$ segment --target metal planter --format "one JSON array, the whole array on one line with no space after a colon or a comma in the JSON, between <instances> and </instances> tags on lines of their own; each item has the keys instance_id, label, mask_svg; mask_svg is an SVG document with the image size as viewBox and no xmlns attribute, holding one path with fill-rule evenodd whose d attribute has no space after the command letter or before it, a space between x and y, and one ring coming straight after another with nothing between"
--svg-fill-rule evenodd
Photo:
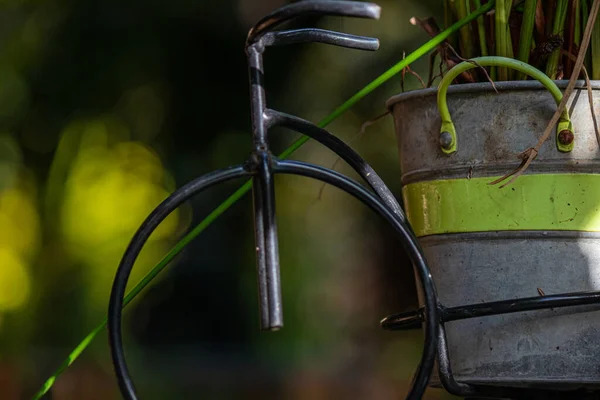
<instances>
[{"instance_id":1,"label":"metal planter","mask_svg":"<svg viewBox=\"0 0 600 400\"><path fill-rule=\"evenodd\" d=\"M536 143L556 109L556 103L543 86L534 81L497 82L498 93L487 83L452 86L448 92L448 106L458 134L458 151L448 156L440 150L440 120L434 88L394 96L386 104L393 114L401 163L404 204L408 218L419 239L429 263L441 303L448 307L558 293L600 290L600 152L593 125L587 93L582 81L574 92L568 106L575 131L575 146L571 153L559 153L553 135L545 144L527 172L511 185L502 189L488 183L519 166L517 155ZM600 306L581 306L569 308L532 311L451 322L446 325L450 359L455 378L463 382L520 387L565 388L600 386ZM600 103L600 82L593 82L594 105ZM566 82L556 82L564 90Z\"/></svg>"}]
</instances>

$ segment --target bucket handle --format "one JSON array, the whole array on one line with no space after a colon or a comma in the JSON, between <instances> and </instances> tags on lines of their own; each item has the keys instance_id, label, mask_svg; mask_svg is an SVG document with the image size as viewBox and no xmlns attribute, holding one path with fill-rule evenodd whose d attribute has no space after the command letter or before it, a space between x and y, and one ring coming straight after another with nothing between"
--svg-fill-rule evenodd
<instances>
[{"instance_id":1,"label":"bucket handle","mask_svg":"<svg viewBox=\"0 0 600 400\"><path fill-rule=\"evenodd\" d=\"M443 78L438 87L437 103L442 121L440 132L440 144L442 151L446 154L451 154L457 151L457 138L456 131L447 106L447 91L450 83L462 73L470 69L489 66L499 66L511 68L528 75L535 79L545 86L552 95L558 105L561 101L563 96L562 93L553 80L541 71L526 63L511 58L492 56L474 58L463 62L449 70ZM566 107L561 116L557 125L557 131L556 142L558 150L562 152L569 152L573 150L574 144L574 140L567 144L563 144L559 139L559 134L565 131L574 137L572 124Z\"/></svg>"}]
</instances>

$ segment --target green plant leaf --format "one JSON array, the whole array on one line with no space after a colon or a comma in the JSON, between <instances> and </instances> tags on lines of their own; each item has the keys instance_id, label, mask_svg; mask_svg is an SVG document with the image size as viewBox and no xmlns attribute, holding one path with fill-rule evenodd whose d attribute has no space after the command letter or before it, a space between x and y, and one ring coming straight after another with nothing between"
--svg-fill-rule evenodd
<instances>
[{"instance_id":1,"label":"green plant leaf","mask_svg":"<svg viewBox=\"0 0 600 400\"><path fill-rule=\"evenodd\" d=\"M518 59L525 63L529 63L529 58L532 46L536 7L537 0L525 0L525 10L524 10L519 42ZM518 79L523 80L527 78L526 74L520 74Z\"/></svg>"},{"instance_id":2,"label":"green plant leaf","mask_svg":"<svg viewBox=\"0 0 600 400\"><path fill-rule=\"evenodd\" d=\"M559 35L564 38L565 36L563 32L567 14L568 6L568 0L558 0L556 4L556 12L554 16L554 22L553 26L552 35ZM556 79L558 68L559 59L562 57L560 48L553 51L549 57L547 63L546 70L546 74L552 79Z\"/></svg>"}]
</instances>

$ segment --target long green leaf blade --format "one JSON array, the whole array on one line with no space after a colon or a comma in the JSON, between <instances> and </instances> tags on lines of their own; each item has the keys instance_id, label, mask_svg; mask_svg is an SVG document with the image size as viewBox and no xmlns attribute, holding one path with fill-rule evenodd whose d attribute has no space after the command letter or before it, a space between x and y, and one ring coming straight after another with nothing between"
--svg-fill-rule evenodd
<instances>
[{"instance_id":1,"label":"long green leaf blade","mask_svg":"<svg viewBox=\"0 0 600 400\"><path fill-rule=\"evenodd\" d=\"M486 35L484 16L480 16L477 20L478 36L480 44L480 52L481 56L488 56L487 40ZM475 7L478 9L481 7L481 0L474 0Z\"/></svg>"},{"instance_id":2,"label":"long green leaf blade","mask_svg":"<svg viewBox=\"0 0 600 400\"><path fill-rule=\"evenodd\" d=\"M533 32L535 21L535 17L537 0L526 0L525 4L520 35L519 44L518 60L529 64L529 58L532 46L533 36ZM526 79L526 75L522 74L519 74L519 79Z\"/></svg>"},{"instance_id":3,"label":"long green leaf blade","mask_svg":"<svg viewBox=\"0 0 600 400\"><path fill-rule=\"evenodd\" d=\"M592 74L591 79L597 80L600 79L600 19L596 19L594 27L592 32L591 41L591 60Z\"/></svg>"},{"instance_id":4,"label":"long green leaf blade","mask_svg":"<svg viewBox=\"0 0 600 400\"><path fill-rule=\"evenodd\" d=\"M554 35L561 35L564 39L564 34L563 32L567 14L568 6L568 0L557 0L557 10L555 15L552 33ZM558 65L561 57L562 57L561 51L562 45L561 48L555 49L551 54L548 60L546 68L546 74L552 79L556 79L558 70Z\"/></svg>"},{"instance_id":5,"label":"long green leaf blade","mask_svg":"<svg viewBox=\"0 0 600 400\"><path fill-rule=\"evenodd\" d=\"M508 17L506 14L506 0L498 0L495 15L495 31L496 55L502 57L508 57L507 35L508 27ZM497 68L498 79L503 81L508 80L508 70L502 66Z\"/></svg>"}]
</instances>

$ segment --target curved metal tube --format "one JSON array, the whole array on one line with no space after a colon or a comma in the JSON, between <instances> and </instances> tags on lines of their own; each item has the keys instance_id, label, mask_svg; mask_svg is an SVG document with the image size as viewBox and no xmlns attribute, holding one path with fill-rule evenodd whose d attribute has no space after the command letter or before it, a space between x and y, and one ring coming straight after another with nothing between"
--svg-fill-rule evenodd
<instances>
[{"instance_id":1,"label":"curved metal tube","mask_svg":"<svg viewBox=\"0 0 600 400\"><path fill-rule=\"evenodd\" d=\"M491 385L474 384L458 382L454 377L451 367L445 333L445 328L443 324L440 328L438 344L438 353L439 375L440 381L447 392L453 395L465 398L480 399L533 399L531 400L550 399L583 398L587 394L585 389L577 389L565 391L558 397L556 391L551 388L546 389L521 387L507 387Z\"/></svg>"},{"instance_id":2,"label":"curved metal tube","mask_svg":"<svg viewBox=\"0 0 600 400\"><path fill-rule=\"evenodd\" d=\"M108 314L108 334L111 354L120 390L125 400L137 400L137 394L126 363L123 349L121 320L124 296L128 280L135 261L145 243L156 228L168 215L183 203L200 191L230 180L249 176L253 173L244 166L235 166L207 174L192 181L176 191L153 210L140 227L133 237L120 262L113 284L110 296Z\"/></svg>"},{"instance_id":3,"label":"curved metal tube","mask_svg":"<svg viewBox=\"0 0 600 400\"><path fill-rule=\"evenodd\" d=\"M283 326L283 312L280 273L278 236L277 231L274 182L274 175L271 165L271 155L264 150L253 154L251 161L255 167L256 171L253 181L253 208L254 212L257 271L259 287L259 307L262 330L269 331L280 330Z\"/></svg>"},{"instance_id":4,"label":"curved metal tube","mask_svg":"<svg viewBox=\"0 0 600 400\"><path fill-rule=\"evenodd\" d=\"M249 31L246 43L247 46L253 43L264 33L275 28L285 22L303 15L311 14L315 14L335 16L343 16L375 19L379 19L381 8L376 4L354 1L316 0L308 0L306 1L301 1L282 7L276 10L264 17Z\"/></svg>"},{"instance_id":5,"label":"curved metal tube","mask_svg":"<svg viewBox=\"0 0 600 400\"><path fill-rule=\"evenodd\" d=\"M579 306L596 304L600 303L600 291L582 292L539 296L474 304L452 307L447 307L439 306L440 321L443 323L466 319L530 311L553 308L558 308ZM383 329L390 330L404 330L420 327L421 323L425 320L424 309L420 308L418 310L400 313L391 315L383 319L380 324Z\"/></svg>"},{"instance_id":6,"label":"curved metal tube","mask_svg":"<svg viewBox=\"0 0 600 400\"><path fill-rule=\"evenodd\" d=\"M472 397L478 393L477 389L472 385L458 382L455 380L452 372L445 332L445 328L443 324L441 324L438 335L438 374L443 387L449 393L456 396Z\"/></svg>"},{"instance_id":7,"label":"curved metal tube","mask_svg":"<svg viewBox=\"0 0 600 400\"><path fill-rule=\"evenodd\" d=\"M443 78L438 87L437 103L442 122L440 131L442 135L450 135L446 138L440 137L443 140L442 151L448 155L457 151L457 134L448 109L446 97L448 88L452 81L462 73L468 70L480 67L493 66L508 67L528 75L537 80L545 86L552 95L558 106L563 97L562 93L553 80L551 79L541 71L530 65L521 61L509 58L494 56L489 56L485 57L479 57L464 61L449 70ZM572 127L567 109L565 108L558 123L557 134L563 130L568 130L572 132ZM574 145L566 146L559 144L559 150L564 151L570 151Z\"/></svg>"},{"instance_id":8,"label":"curved metal tube","mask_svg":"<svg viewBox=\"0 0 600 400\"><path fill-rule=\"evenodd\" d=\"M380 322L381 329L393 331L403 330L420 329L423 321L425 321L425 317L424 308L418 308L420 309L390 315L384 318ZM444 314L440 311L440 321L443 322Z\"/></svg>"},{"instance_id":9,"label":"curved metal tube","mask_svg":"<svg viewBox=\"0 0 600 400\"><path fill-rule=\"evenodd\" d=\"M423 291L427 316L425 323L425 342L422 357L406 400L416 400L421 399L427 387L436 355L439 330L439 321L437 309L437 297L434 283L421 248L416 238L407 224L399 220L388 207L361 185L339 173L322 167L297 161L282 160L274 162L273 169L274 173L281 173L299 175L323 181L337 187L358 199L386 220L402 238L402 244L414 266L419 276Z\"/></svg>"},{"instance_id":10,"label":"curved metal tube","mask_svg":"<svg viewBox=\"0 0 600 400\"><path fill-rule=\"evenodd\" d=\"M438 330L437 301L434 284L417 240L406 223L402 221L383 203L361 185L338 173L321 167L295 161L275 161L273 165L274 173L296 174L313 178L332 184L356 197L388 221L402 238L403 244L419 274L425 297L425 303L428 315L425 331L425 344L422 358L407 399L412 400L420 399L426 390L436 352ZM119 265L110 296L108 319L109 342L116 374L121 392L126 400L137 400L136 392L124 356L121 329L122 306L128 279L136 259L145 243L152 233L167 216L186 200L201 191L215 185L232 179L249 176L253 173L243 166L238 166L205 175L191 182L178 190L157 207L144 222L132 239Z\"/></svg>"},{"instance_id":11,"label":"curved metal tube","mask_svg":"<svg viewBox=\"0 0 600 400\"><path fill-rule=\"evenodd\" d=\"M361 50L374 51L378 50L379 46L379 40L375 38L360 36L338 32L327 30L312 28L299 29L271 32L267 33L262 37L261 42L264 46L276 46L310 42L314 42Z\"/></svg>"},{"instance_id":12,"label":"curved metal tube","mask_svg":"<svg viewBox=\"0 0 600 400\"><path fill-rule=\"evenodd\" d=\"M279 126L285 127L306 135L322 144L338 155L356 171L369 185L377 194L386 205L390 208L404 224L407 220L405 214L394 196L373 168L349 146L340 139L326 130L315 125L308 121L292 115L269 109L266 109L265 114L268 127Z\"/></svg>"}]
</instances>

